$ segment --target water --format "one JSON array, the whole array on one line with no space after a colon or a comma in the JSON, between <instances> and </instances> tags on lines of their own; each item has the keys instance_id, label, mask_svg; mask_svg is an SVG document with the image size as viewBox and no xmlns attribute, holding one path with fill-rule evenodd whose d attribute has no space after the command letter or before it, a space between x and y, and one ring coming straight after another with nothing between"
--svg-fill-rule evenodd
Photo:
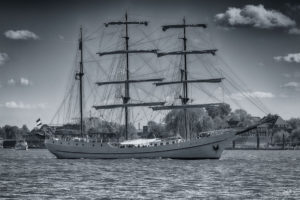
<instances>
[{"instance_id":1,"label":"water","mask_svg":"<svg viewBox=\"0 0 300 200\"><path fill-rule=\"evenodd\" d=\"M126 198L133 199L216 199L300 199L300 151L224 151L221 160L190 160L152 159L104 160L58 160L46 150L36 150L20 151L4 149L0 149L0 198L15 199L98 199L105 198L122 199Z\"/></svg>"}]
</instances>

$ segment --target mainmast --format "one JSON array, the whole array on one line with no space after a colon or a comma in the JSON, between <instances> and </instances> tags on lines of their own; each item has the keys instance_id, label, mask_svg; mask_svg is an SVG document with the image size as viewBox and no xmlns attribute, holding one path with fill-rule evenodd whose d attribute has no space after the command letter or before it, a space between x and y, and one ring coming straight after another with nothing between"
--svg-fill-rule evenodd
<instances>
[{"instance_id":1,"label":"mainmast","mask_svg":"<svg viewBox=\"0 0 300 200\"><path fill-rule=\"evenodd\" d=\"M167 82L155 83L157 86L182 83L183 87L182 93L179 97L181 100L181 105L161 106L156 107L152 107L153 110L157 110L180 109L184 109L184 123L185 139L188 139L188 134L191 140L191 134L189 134L189 131L187 115L187 108L197 108L217 106L221 104L216 103L210 104L198 104L194 105L188 104L189 100L188 91L188 83L199 83L203 82L210 83L217 83L221 82L223 78L203 79L193 80L189 80L188 77L187 54L210 54L215 55L217 49L201 50L187 50L187 46L186 27L196 27L205 28L208 26L205 24L186 24L185 18L183 18L183 24L168 25L162 26L162 30L165 31L169 29L179 28L183 28L183 38L179 38L183 40L183 51L161 52L157 53L158 57L169 55L184 55L184 67L181 71L181 81L171 81Z\"/></svg>"},{"instance_id":2,"label":"mainmast","mask_svg":"<svg viewBox=\"0 0 300 200\"><path fill-rule=\"evenodd\" d=\"M79 90L80 94L79 98L80 116L80 133L82 138L83 136L83 103L83 74L84 76L83 69L83 47L82 26L80 29L79 50L80 50L80 68L79 73L76 73L75 79L78 80L79 80Z\"/></svg>"},{"instance_id":3,"label":"mainmast","mask_svg":"<svg viewBox=\"0 0 300 200\"><path fill-rule=\"evenodd\" d=\"M128 32L129 26L127 25L133 25L131 24L139 25L143 25L147 26L149 22L143 21L128 21L127 11L125 14L125 21L121 21L111 22L105 23L106 28L107 27L111 25L125 25L125 50L121 50L106 52L98 52L97 54L100 56L116 54L125 54L126 56L125 77L126 75L125 80L120 80L104 82L97 82L96 84L100 86L102 85L113 84L124 84L125 86L125 93L123 97L122 95L123 104L106 105L98 106L94 106L95 109L105 109L120 108L120 107L125 109L125 138L127 141L128 137L128 126L129 120L128 107L149 106L155 106L164 105L165 102L156 102L134 103L129 103L130 99L130 83L151 82L162 81L163 79L162 78L152 79L146 79L134 80L130 79L129 72L130 74L129 59L129 54L136 53L152 53L156 54L157 53L157 49L149 50L129 50L129 30Z\"/></svg>"},{"instance_id":4,"label":"mainmast","mask_svg":"<svg viewBox=\"0 0 300 200\"><path fill-rule=\"evenodd\" d=\"M123 103L126 104L127 104L130 99L129 92L129 84L128 79L129 81L129 52L128 54L129 47L128 42L129 38L128 33L128 18L127 13L126 11L125 15L126 37L125 35L126 45L126 74L125 91L125 96L123 98ZM126 105L125 110L125 140L129 139L128 138L128 108Z\"/></svg>"},{"instance_id":5,"label":"mainmast","mask_svg":"<svg viewBox=\"0 0 300 200\"><path fill-rule=\"evenodd\" d=\"M184 105L189 101L188 94L188 82L186 82L187 80L187 54L184 54L184 74L183 91L183 98L181 98L182 102ZM189 130L187 120L187 115L186 108L184 108L184 113L185 131L185 139L186 137L187 139ZM184 51L188 50L186 48L186 33L185 18L183 18L183 25L184 25L183 29L184 35L183 37Z\"/></svg>"}]
</instances>

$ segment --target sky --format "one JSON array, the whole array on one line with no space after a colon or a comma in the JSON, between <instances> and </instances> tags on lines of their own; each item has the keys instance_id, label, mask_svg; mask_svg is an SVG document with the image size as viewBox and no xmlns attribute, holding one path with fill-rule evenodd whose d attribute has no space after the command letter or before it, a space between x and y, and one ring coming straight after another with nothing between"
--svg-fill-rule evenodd
<instances>
[{"instance_id":1,"label":"sky","mask_svg":"<svg viewBox=\"0 0 300 200\"><path fill-rule=\"evenodd\" d=\"M158 1L134 0L62 1L27 1L5 0L0 2L0 126L7 124L20 126L25 124L32 129L35 125L35 120L41 118L44 123L48 123L54 116L65 95L66 88L70 81L70 72L74 69L80 25L84 27L84 34L91 34L100 27L98 37L104 27L103 23L109 20L120 20L124 18L124 13L127 11L131 19L140 20L148 19L151 23L151 28L156 27L169 23L181 23L183 16L191 23L206 23L208 27L209 39L213 41L213 46L218 49L217 53L232 70L237 84L245 89L245 91L230 91L226 94L227 98L233 100L249 113L258 116L264 116L263 112L250 106L246 102L245 95L263 103L265 112L269 112L281 115L285 120L294 117L300 117L300 51L299 47L300 39L300 4L295 1L230 1L162 0ZM194 46L198 47L196 41Z\"/></svg>"}]
</instances>

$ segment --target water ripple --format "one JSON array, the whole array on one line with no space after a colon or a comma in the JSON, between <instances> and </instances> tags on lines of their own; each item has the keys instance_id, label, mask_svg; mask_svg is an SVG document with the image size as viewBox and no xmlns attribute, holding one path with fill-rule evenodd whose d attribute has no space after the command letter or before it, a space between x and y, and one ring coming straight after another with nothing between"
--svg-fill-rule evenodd
<instances>
[{"instance_id":1,"label":"water ripple","mask_svg":"<svg viewBox=\"0 0 300 200\"><path fill-rule=\"evenodd\" d=\"M58 160L46 150L39 150L19 151L3 149L0 153L0 198L9 199L106 199L232 199L297 199L300 195L300 167L299 163L300 157L299 151L225 151L220 160L190 160L152 159L102 160Z\"/></svg>"}]
</instances>

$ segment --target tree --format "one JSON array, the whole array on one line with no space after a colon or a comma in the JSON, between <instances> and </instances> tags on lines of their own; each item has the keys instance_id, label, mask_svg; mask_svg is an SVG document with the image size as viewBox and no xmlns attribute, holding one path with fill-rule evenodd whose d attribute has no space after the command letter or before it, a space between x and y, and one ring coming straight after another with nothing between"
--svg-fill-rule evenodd
<instances>
[{"instance_id":1,"label":"tree","mask_svg":"<svg viewBox=\"0 0 300 200\"><path fill-rule=\"evenodd\" d=\"M291 134L292 143L298 145L296 144L300 144L300 127L298 128L293 130Z\"/></svg>"},{"instance_id":2,"label":"tree","mask_svg":"<svg viewBox=\"0 0 300 200\"><path fill-rule=\"evenodd\" d=\"M218 116L219 117L223 118L229 115L231 111L230 105L228 104L221 104L220 106L214 107L210 107L206 108L207 111L209 116L212 118L214 118Z\"/></svg>"},{"instance_id":3,"label":"tree","mask_svg":"<svg viewBox=\"0 0 300 200\"><path fill-rule=\"evenodd\" d=\"M5 139L16 139L16 138L18 134L19 128L17 126L13 126L5 125L4 127L5 135Z\"/></svg>"},{"instance_id":4,"label":"tree","mask_svg":"<svg viewBox=\"0 0 300 200\"><path fill-rule=\"evenodd\" d=\"M251 125L254 123L252 116L248 114L245 110L241 109L238 109L233 112L231 113L230 114L228 118L230 119L227 121L236 121L238 122L238 126L243 127Z\"/></svg>"},{"instance_id":5,"label":"tree","mask_svg":"<svg viewBox=\"0 0 300 200\"><path fill-rule=\"evenodd\" d=\"M185 132L185 127L184 110L173 110L168 113L164 119L166 126L166 130L167 132L171 132L171 134L175 135L179 133L183 137ZM203 123L198 124L200 123L198 122L202 120L203 116L208 116L206 111L203 109L188 109L186 110L187 114L187 122L191 132L198 132L203 127Z\"/></svg>"},{"instance_id":6,"label":"tree","mask_svg":"<svg viewBox=\"0 0 300 200\"><path fill-rule=\"evenodd\" d=\"M289 136L288 132L284 131L285 130L281 130L275 133L274 134L274 143L277 144L282 144L283 142L283 136L286 140Z\"/></svg>"},{"instance_id":7,"label":"tree","mask_svg":"<svg viewBox=\"0 0 300 200\"><path fill-rule=\"evenodd\" d=\"M291 126L291 127L294 131L295 129L300 128L300 118L291 118L291 119L286 122Z\"/></svg>"},{"instance_id":8,"label":"tree","mask_svg":"<svg viewBox=\"0 0 300 200\"><path fill-rule=\"evenodd\" d=\"M4 129L0 127L0 138L4 138L5 137L5 133Z\"/></svg>"},{"instance_id":9,"label":"tree","mask_svg":"<svg viewBox=\"0 0 300 200\"><path fill-rule=\"evenodd\" d=\"M166 134L165 129L163 125L159 123L157 123L153 121L149 121L148 124L148 131L149 133L155 135L153 136L163 138L169 136L167 135Z\"/></svg>"},{"instance_id":10,"label":"tree","mask_svg":"<svg viewBox=\"0 0 300 200\"><path fill-rule=\"evenodd\" d=\"M213 129L214 127L214 123L211 117L209 116L205 116L203 117L202 130L200 131L209 131Z\"/></svg>"},{"instance_id":11,"label":"tree","mask_svg":"<svg viewBox=\"0 0 300 200\"><path fill-rule=\"evenodd\" d=\"M223 129L228 127L228 125L227 121L223 119L219 116L217 116L213 119L214 129Z\"/></svg>"},{"instance_id":12,"label":"tree","mask_svg":"<svg viewBox=\"0 0 300 200\"><path fill-rule=\"evenodd\" d=\"M128 124L128 130L127 128L128 132L127 132L128 134L128 139L134 139L138 138L137 131L133 124L131 123ZM121 135L119 136L120 138L124 136L125 136L125 125L121 125L117 127L117 130L118 128L117 133Z\"/></svg>"},{"instance_id":13,"label":"tree","mask_svg":"<svg viewBox=\"0 0 300 200\"><path fill-rule=\"evenodd\" d=\"M29 133L30 132L27 126L25 125L24 124L20 130L20 133L22 137L23 137Z\"/></svg>"}]
</instances>

